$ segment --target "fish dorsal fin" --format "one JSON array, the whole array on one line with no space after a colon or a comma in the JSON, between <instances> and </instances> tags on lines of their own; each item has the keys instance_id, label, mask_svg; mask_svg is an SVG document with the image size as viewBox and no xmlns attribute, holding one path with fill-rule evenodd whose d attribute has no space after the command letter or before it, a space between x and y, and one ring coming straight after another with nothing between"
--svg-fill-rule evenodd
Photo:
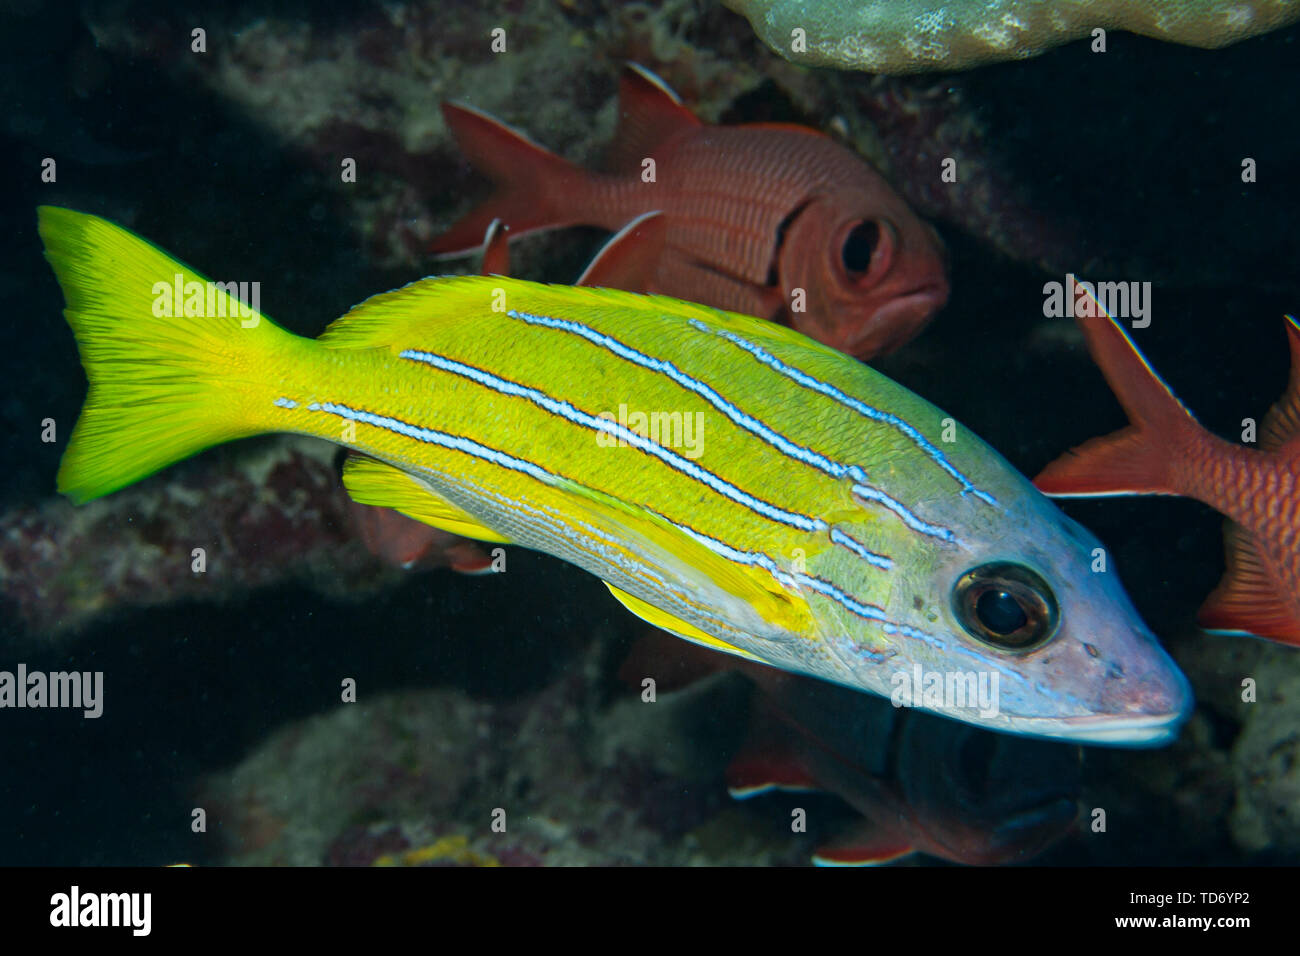
<instances>
[{"instance_id":1,"label":"fish dorsal fin","mask_svg":"<svg viewBox=\"0 0 1300 956\"><path fill-rule=\"evenodd\" d=\"M703 125L664 81L646 68L634 63L628 63L620 78L618 107L619 119L616 133L606 158L607 169L616 172L639 170L642 162L674 135Z\"/></svg>"},{"instance_id":2,"label":"fish dorsal fin","mask_svg":"<svg viewBox=\"0 0 1300 956\"><path fill-rule=\"evenodd\" d=\"M1289 381L1285 392L1264 417L1261 427L1259 439L1260 449L1267 451L1275 451L1300 434L1300 323L1291 315L1285 316L1291 362Z\"/></svg>"},{"instance_id":3,"label":"fish dorsal fin","mask_svg":"<svg viewBox=\"0 0 1300 956\"><path fill-rule=\"evenodd\" d=\"M649 287L664 248L667 234L666 219L660 211L652 211L643 214L630 221L602 247L575 284L580 286L613 288L634 292L643 292Z\"/></svg>"},{"instance_id":4,"label":"fish dorsal fin","mask_svg":"<svg viewBox=\"0 0 1300 956\"><path fill-rule=\"evenodd\" d=\"M1206 600L1198 613L1197 623L1207 631L1225 633L1243 633L1300 646L1300 623L1295 602L1287 603L1279 594L1279 585L1270 578L1253 538L1233 522L1226 522L1224 536L1227 571L1216 589Z\"/></svg>"},{"instance_id":5,"label":"fish dorsal fin","mask_svg":"<svg viewBox=\"0 0 1300 956\"><path fill-rule=\"evenodd\" d=\"M638 617L656 627L685 640L717 651L738 656L746 660L767 664L764 659L750 652L727 643L700 630L689 623L657 608L605 581L606 586L614 596L626 608Z\"/></svg>"},{"instance_id":6,"label":"fish dorsal fin","mask_svg":"<svg viewBox=\"0 0 1300 956\"><path fill-rule=\"evenodd\" d=\"M393 347L402 342L410 345L412 340L437 328L441 323L470 315L493 315L494 298L499 298L501 292L536 293L547 288L539 284L498 276L433 276L417 280L399 288L376 294L366 299L332 322L316 341L324 347L338 349Z\"/></svg>"},{"instance_id":7,"label":"fish dorsal fin","mask_svg":"<svg viewBox=\"0 0 1300 956\"><path fill-rule=\"evenodd\" d=\"M346 461L343 472L344 486L353 500L361 504L390 508L412 519L458 535L495 543L509 543L509 539L486 527L477 519L435 493L417 479L395 467L364 456L352 456Z\"/></svg>"}]
</instances>

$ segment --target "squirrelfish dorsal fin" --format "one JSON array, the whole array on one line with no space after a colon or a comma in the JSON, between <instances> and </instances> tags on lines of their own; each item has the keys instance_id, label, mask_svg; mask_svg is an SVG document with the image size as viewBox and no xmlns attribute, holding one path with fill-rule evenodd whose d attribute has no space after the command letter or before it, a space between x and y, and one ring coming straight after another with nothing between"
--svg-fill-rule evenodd
<instances>
[{"instance_id":1,"label":"squirrelfish dorsal fin","mask_svg":"<svg viewBox=\"0 0 1300 956\"><path fill-rule=\"evenodd\" d=\"M628 62L620 78L619 95L619 120L616 133L606 157L607 167L612 171L622 172L639 169L642 162L674 135L703 125L664 81L645 67Z\"/></svg>"}]
</instances>

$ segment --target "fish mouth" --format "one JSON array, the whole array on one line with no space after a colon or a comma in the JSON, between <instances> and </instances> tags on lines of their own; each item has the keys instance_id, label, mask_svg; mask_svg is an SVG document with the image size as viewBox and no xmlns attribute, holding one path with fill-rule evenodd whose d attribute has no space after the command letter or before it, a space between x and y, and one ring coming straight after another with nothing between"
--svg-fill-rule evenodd
<instances>
[{"instance_id":1,"label":"fish mouth","mask_svg":"<svg viewBox=\"0 0 1300 956\"><path fill-rule=\"evenodd\" d=\"M1172 741L1189 715L1187 707L1166 713L1118 716L1110 715L1058 719L1034 718L1010 721L1007 730L1090 745L1141 747L1157 746Z\"/></svg>"},{"instance_id":2,"label":"fish mouth","mask_svg":"<svg viewBox=\"0 0 1300 956\"><path fill-rule=\"evenodd\" d=\"M943 283L926 285L894 297L875 311L862 336L853 342L849 350L857 355L865 343L874 342L872 350L875 354L888 353L907 343L921 330L948 300L949 292L947 285Z\"/></svg>"}]
</instances>

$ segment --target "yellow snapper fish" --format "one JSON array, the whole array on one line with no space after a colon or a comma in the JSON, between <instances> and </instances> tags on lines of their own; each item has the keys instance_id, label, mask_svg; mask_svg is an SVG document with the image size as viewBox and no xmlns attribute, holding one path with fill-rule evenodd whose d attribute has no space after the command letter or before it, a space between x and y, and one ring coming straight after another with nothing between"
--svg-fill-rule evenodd
<instances>
[{"instance_id":1,"label":"yellow snapper fish","mask_svg":"<svg viewBox=\"0 0 1300 956\"><path fill-rule=\"evenodd\" d=\"M313 340L291 334L188 267L114 223L64 208L41 207L38 228L59 283L91 387L58 472L58 489L78 503L98 498L218 443L274 431L314 436L354 449L343 478L351 497L478 540L516 544L555 555L600 577L631 612L688 641L1001 731L1093 743L1152 745L1171 739L1191 708L1188 683L1139 618L1113 574L1091 570L1097 540L1056 508L992 449L929 403L867 367L788 328L664 297L540 284L494 276L427 278L360 303ZM645 421L695 422L695 442L643 427Z\"/></svg>"}]
</instances>

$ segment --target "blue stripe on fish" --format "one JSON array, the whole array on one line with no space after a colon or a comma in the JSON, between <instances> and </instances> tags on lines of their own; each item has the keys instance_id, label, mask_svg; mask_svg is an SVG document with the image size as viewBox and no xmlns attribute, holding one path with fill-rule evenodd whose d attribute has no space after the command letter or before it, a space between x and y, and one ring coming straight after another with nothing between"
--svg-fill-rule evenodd
<instances>
[{"instance_id":1,"label":"blue stripe on fish","mask_svg":"<svg viewBox=\"0 0 1300 956\"><path fill-rule=\"evenodd\" d=\"M674 382L702 398L740 427L759 437L786 455L836 478L844 477L848 472L848 466L833 461L813 450L795 443L761 421L746 413L707 384L683 372L670 362L652 357L631 347L608 335L576 321L511 310L506 314L533 325L566 331L577 335L636 365L664 375Z\"/></svg>"},{"instance_id":2,"label":"blue stripe on fish","mask_svg":"<svg viewBox=\"0 0 1300 956\"><path fill-rule=\"evenodd\" d=\"M876 553L870 550L863 544L837 528L831 528L830 535L832 542L842 545L869 563L884 570L891 570L893 566L892 559L887 556Z\"/></svg>"},{"instance_id":3,"label":"blue stripe on fish","mask_svg":"<svg viewBox=\"0 0 1300 956\"><path fill-rule=\"evenodd\" d=\"M852 490L854 495L864 500L879 503L898 516L912 530L956 544L956 537L950 529L929 523L916 516L900 502L878 489L862 484L855 484Z\"/></svg>"},{"instance_id":4,"label":"blue stripe on fish","mask_svg":"<svg viewBox=\"0 0 1300 956\"><path fill-rule=\"evenodd\" d=\"M344 419L377 427L426 443L465 453L490 463L529 475L549 485L554 485L566 480L533 463L481 444L465 437L417 426L401 420L331 402L314 402L307 406L308 410L325 412Z\"/></svg>"},{"instance_id":5,"label":"blue stripe on fish","mask_svg":"<svg viewBox=\"0 0 1300 956\"><path fill-rule=\"evenodd\" d=\"M877 409L845 393L834 386L785 363L761 347L727 330L716 329L697 319L689 319L690 324L697 330L723 338L750 354L757 360L806 388L828 397L857 412L870 420L890 425L908 438L931 458L938 466L961 484L963 494L969 493L990 505L996 506L996 500L989 494L978 489L948 461L945 455L911 424L895 415Z\"/></svg>"},{"instance_id":6,"label":"blue stripe on fish","mask_svg":"<svg viewBox=\"0 0 1300 956\"><path fill-rule=\"evenodd\" d=\"M884 609L876 605L859 601L824 579L813 575L795 574L796 578L801 585L808 587L832 599L859 617L878 623L886 634L899 634L924 640L932 644L937 640L935 636L907 625L897 623L888 618Z\"/></svg>"},{"instance_id":7,"label":"blue stripe on fish","mask_svg":"<svg viewBox=\"0 0 1300 956\"><path fill-rule=\"evenodd\" d=\"M786 510L755 496L657 443L651 441L619 423L582 411L566 401L558 400L536 389L501 378L483 369L425 351L409 349L399 352L400 357L460 376L498 392L527 400L546 411L579 426L613 435L742 506L771 520L806 531L824 530L827 524L819 519Z\"/></svg>"},{"instance_id":8,"label":"blue stripe on fish","mask_svg":"<svg viewBox=\"0 0 1300 956\"><path fill-rule=\"evenodd\" d=\"M900 634L925 640L930 643L941 643L935 636L889 619L884 610L877 605L861 602L821 578L799 572L792 573L782 570L771 557L763 553L740 550L677 522L670 522L675 527L729 560L767 570L782 585L796 591L807 588L835 601L855 615L878 624L886 634ZM877 652L864 648L858 648L863 654L879 664L892 656L892 652Z\"/></svg>"},{"instance_id":9,"label":"blue stripe on fish","mask_svg":"<svg viewBox=\"0 0 1300 956\"><path fill-rule=\"evenodd\" d=\"M865 484L867 478L860 468L834 461L815 451L792 441L760 420L742 410L706 383L681 371L675 364L646 354L609 335L574 320L509 309L507 315L531 325L568 332L578 336L634 364L665 376L677 384L702 398L740 427L763 440L787 456L817 469L834 478L850 477ZM876 554L842 532L832 530L831 539L870 563L885 570L892 568L892 562L888 557ZM908 525L915 529L919 520L915 519ZM919 522L922 527L931 527L923 522Z\"/></svg>"}]
</instances>

